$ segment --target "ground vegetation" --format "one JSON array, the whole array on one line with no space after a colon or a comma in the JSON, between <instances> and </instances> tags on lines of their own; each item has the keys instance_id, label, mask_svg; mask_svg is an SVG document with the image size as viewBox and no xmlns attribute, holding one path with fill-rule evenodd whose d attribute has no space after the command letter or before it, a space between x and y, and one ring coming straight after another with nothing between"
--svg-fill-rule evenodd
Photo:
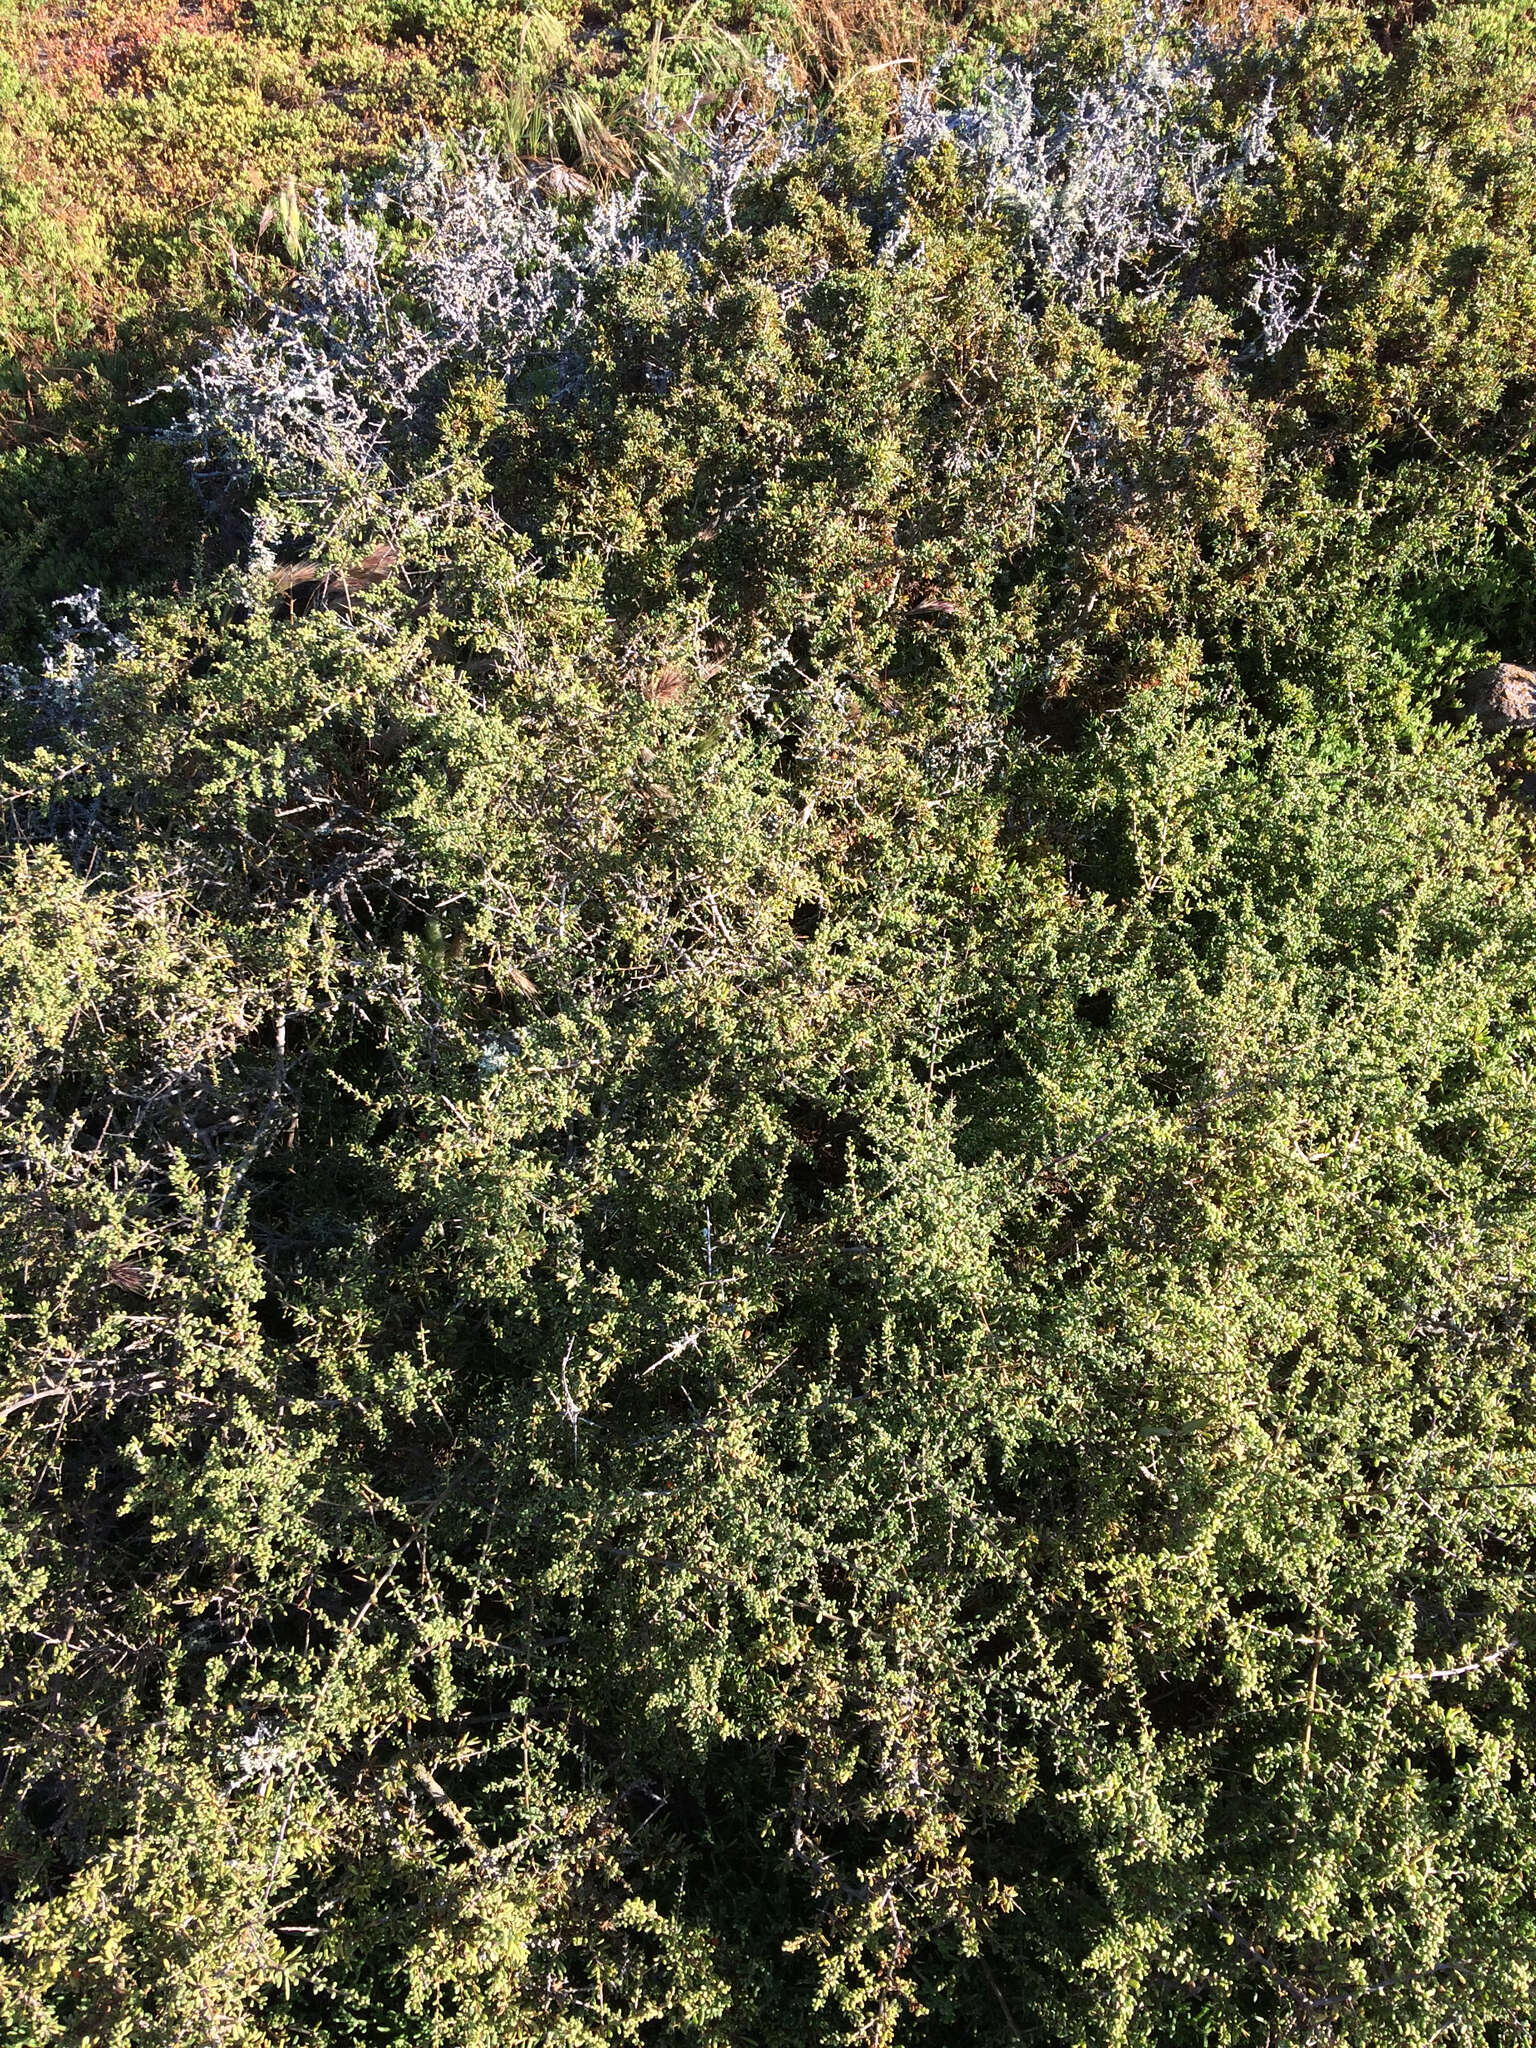
<instances>
[{"instance_id":1,"label":"ground vegetation","mask_svg":"<svg viewBox=\"0 0 1536 2048\"><path fill-rule=\"evenodd\" d=\"M750 2048L1213 2048L1257 2043L1510 2048L1527 2037L1536 1959L1533 1636L1536 913L1531 744L1512 665L1536 658L1530 519L1536 317L1536 38L1523 8L1458 4L1418 19L1333 8L1257 23L1073 8L971 34L904 66L831 32L666 92L603 102L584 154L572 118L535 152L458 119L373 143L265 223L283 244L204 340L167 355L143 455L186 522L181 560L49 592L52 540L25 573L49 625L4 668L0 1264L5 1290L0 2036L9 2043ZM260 31L309 65L318 29L274 9Z\"/></svg>"}]
</instances>

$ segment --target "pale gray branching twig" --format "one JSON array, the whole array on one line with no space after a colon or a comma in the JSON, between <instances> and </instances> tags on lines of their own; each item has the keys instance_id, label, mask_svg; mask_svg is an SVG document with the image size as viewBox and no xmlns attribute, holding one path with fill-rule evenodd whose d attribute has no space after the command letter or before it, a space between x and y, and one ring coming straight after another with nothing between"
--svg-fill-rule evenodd
<instances>
[{"instance_id":1,"label":"pale gray branching twig","mask_svg":"<svg viewBox=\"0 0 1536 2048\"><path fill-rule=\"evenodd\" d=\"M1304 308L1305 283L1300 269L1266 248L1255 267L1253 287L1245 303L1257 315L1260 326L1260 345L1265 355L1273 357L1296 335L1317 324L1321 290L1316 287Z\"/></svg>"}]
</instances>

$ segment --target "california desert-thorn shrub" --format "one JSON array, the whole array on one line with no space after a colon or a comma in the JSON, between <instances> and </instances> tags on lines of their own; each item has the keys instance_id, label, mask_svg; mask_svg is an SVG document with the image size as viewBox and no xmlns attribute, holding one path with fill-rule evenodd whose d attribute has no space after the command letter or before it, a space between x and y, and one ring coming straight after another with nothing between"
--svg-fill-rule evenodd
<instances>
[{"instance_id":1,"label":"california desert-thorn shrub","mask_svg":"<svg viewBox=\"0 0 1536 2048\"><path fill-rule=\"evenodd\" d=\"M767 79L667 132L640 186L554 197L471 140L436 143L312 216L290 296L211 346L188 375L180 434L246 552L187 592L62 610L56 645L3 681L8 843L0 889L6 1320L3 2026L22 2043L474 2044L1517 2043L1531 2006L1532 1118L1536 890L1521 734L1489 742L1459 713L1459 676L1536 650L1528 524L1536 209L1530 25L1519 10L1467 6L1379 37L1350 9L1261 35L1054 15L1017 57L963 46L925 83L876 78L820 107Z\"/></svg>"}]
</instances>

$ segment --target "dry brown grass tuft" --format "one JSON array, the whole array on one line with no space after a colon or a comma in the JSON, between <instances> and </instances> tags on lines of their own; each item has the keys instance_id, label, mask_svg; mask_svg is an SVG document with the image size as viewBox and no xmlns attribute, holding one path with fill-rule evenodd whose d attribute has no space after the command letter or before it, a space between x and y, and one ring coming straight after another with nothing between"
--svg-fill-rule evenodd
<instances>
[{"instance_id":1,"label":"dry brown grass tuft","mask_svg":"<svg viewBox=\"0 0 1536 2048\"><path fill-rule=\"evenodd\" d=\"M798 0L800 35L798 55L817 84L837 84L863 68L907 60L919 62L937 53L956 31L960 21L959 11L925 6L918 0Z\"/></svg>"}]
</instances>

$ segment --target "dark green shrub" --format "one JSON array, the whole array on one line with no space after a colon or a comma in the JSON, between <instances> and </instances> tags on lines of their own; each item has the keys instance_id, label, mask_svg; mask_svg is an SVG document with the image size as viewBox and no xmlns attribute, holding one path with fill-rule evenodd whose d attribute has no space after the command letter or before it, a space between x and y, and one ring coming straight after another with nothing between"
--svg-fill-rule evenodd
<instances>
[{"instance_id":1,"label":"dark green shrub","mask_svg":"<svg viewBox=\"0 0 1536 2048\"><path fill-rule=\"evenodd\" d=\"M9 672L4 979L8 1872L0 2009L15 2042L980 2043L1518 2042L1531 1997L1532 1134L1536 892L1520 735L1489 745L1453 714L1466 667L1528 652L1532 181L1524 26L1464 9L1380 49L1353 14L1227 51L1170 31L1164 158L1113 270L1081 265L1067 206L1085 90L1163 92L1144 52L1107 71L1102 23L1046 27L1059 83L997 143L1007 81L814 131L743 102L758 165L727 194L687 152L526 347L480 325L406 384L341 305L433 342L437 215L388 202L377 295L311 265L312 316L226 344L202 374L203 428L256 541L250 564L103 623L78 605L36 670ZM321 350L377 433L306 471L257 407L267 332ZM591 239L579 205L548 218L498 195L470 267Z\"/></svg>"}]
</instances>

